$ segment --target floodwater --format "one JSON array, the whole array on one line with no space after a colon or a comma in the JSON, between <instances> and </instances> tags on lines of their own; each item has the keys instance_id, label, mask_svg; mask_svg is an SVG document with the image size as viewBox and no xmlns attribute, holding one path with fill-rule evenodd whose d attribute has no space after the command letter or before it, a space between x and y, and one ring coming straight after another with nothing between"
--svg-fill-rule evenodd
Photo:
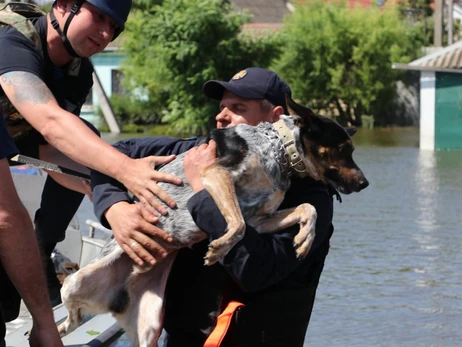
<instances>
[{"instance_id":1,"label":"floodwater","mask_svg":"<svg viewBox=\"0 0 462 347\"><path fill-rule=\"evenodd\" d=\"M343 197L343 203L335 202L334 232L329 253L319 286L311 321L307 332L305 346L462 346L462 202L462 151L422 151L418 149L418 130L411 128L361 130L353 138L356 148L354 156L370 182L370 186L361 193ZM77 215L83 220L93 213L87 199ZM113 342L111 346L129 346L125 336L118 342Z\"/></svg>"}]
</instances>

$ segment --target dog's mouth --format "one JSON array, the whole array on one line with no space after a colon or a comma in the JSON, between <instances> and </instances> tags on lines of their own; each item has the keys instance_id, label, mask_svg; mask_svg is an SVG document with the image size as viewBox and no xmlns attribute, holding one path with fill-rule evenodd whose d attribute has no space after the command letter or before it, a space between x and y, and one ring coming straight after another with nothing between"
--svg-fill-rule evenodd
<instances>
[{"instance_id":1,"label":"dog's mouth","mask_svg":"<svg viewBox=\"0 0 462 347\"><path fill-rule=\"evenodd\" d=\"M328 182L338 191L343 194L347 195L355 192L359 192L367 187L369 183L360 170L356 170L356 174L352 177L346 177L346 178L342 176L339 169L335 168L329 168L325 173L325 177Z\"/></svg>"}]
</instances>

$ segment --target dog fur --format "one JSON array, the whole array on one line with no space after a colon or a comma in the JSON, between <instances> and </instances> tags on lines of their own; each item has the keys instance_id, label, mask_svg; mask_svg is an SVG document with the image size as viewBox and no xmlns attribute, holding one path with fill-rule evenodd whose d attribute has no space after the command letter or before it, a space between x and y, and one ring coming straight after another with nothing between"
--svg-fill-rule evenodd
<instances>
[{"instance_id":1,"label":"dog fur","mask_svg":"<svg viewBox=\"0 0 462 347\"><path fill-rule=\"evenodd\" d=\"M291 174L296 174L285 151L284 144L271 123L265 123L258 126L242 124L232 128L212 130L211 136L217 143L217 161L201 173L204 185L217 204L228 225L227 232L220 238L211 242L205 258L206 265L213 264L226 255L231 248L244 236L246 222L261 233L273 233L299 222L300 230L294 239L294 245L298 257L305 257L309 251L315 235L316 212L313 206L305 204L289 209L276 211L290 185ZM187 183L183 168L184 153L161 169L179 177L186 183L182 186L158 183L177 203L178 208L169 210L168 215L161 218L158 226L171 234L174 240L173 244L163 244L169 251L168 257L153 267L140 268L134 264L113 239L104 248L100 255L89 264L65 280L61 293L64 304L69 312L68 318L58 327L62 336L68 333L80 325L82 313L112 313L131 338L133 346L155 347L162 329L164 292L169 273L178 249L203 240L207 237L195 224L186 206L188 200L194 193ZM313 179L324 181L343 193L358 192L367 186L368 182L352 158L354 148L349 136L354 131L342 127L328 118L315 115L312 111L297 104L288 97L290 116L281 116L294 138L295 144L306 170L304 174Z\"/></svg>"}]
</instances>

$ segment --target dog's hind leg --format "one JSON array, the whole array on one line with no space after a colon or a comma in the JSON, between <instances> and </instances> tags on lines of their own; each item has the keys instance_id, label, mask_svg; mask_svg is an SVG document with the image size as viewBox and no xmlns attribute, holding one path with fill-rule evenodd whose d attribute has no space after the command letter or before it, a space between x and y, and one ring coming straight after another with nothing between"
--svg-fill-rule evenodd
<instances>
[{"instance_id":1,"label":"dog's hind leg","mask_svg":"<svg viewBox=\"0 0 462 347\"><path fill-rule=\"evenodd\" d=\"M73 331L80 325L82 321L81 312L80 308L75 308L69 309L68 307L68 315L65 321L63 322L58 326L58 330L60 334L60 336L64 336Z\"/></svg>"},{"instance_id":2,"label":"dog's hind leg","mask_svg":"<svg viewBox=\"0 0 462 347\"><path fill-rule=\"evenodd\" d=\"M255 226L257 231L261 233L273 233L284 229L298 223L300 224L300 230L294 238L294 246L296 250L297 258L304 258L308 253L314 240L315 234L315 227L317 216L316 210L312 205L305 203L293 208L286 209L275 212L273 215L262 217L261 216L258 223L249 223Z\"/></svg>"},{"instance_id":3,"label":"dog's hind leg","mask_svg":"<svg viewBox=\"0 0 462 347\"><path fill-rule=\"evenodd\" d=\"M230 172L224 167L218 164L212 164L201 172L202 183L212 197L217 205L227 223L227 229L225 234L221 237L213 241L209 245L209 249L205 257L205 264L210 265L214 264L221 258L225 256L233 246L243 238L245 230L245 223L236 195L233 178Z\"/></svg>"},{"instance_id":4,"label":"dog's hind leg","mask_svg":"<svg viewBox=\"0 0 462 347\"><path fill-rule=\"evenodd\" d=\"M77 328L81 322L81 315L84 313L92 313L97 314L112 311L123 311L128 303L128 296L125 289L126 280L130 275L133 268L133 264L126 254L119 248L111 254L91 263L65 279L61 292L63 303L69 312L67 319L58 327L61 337L71 332Z\"/></svg>"},{"instance_id":5,"label":"dog's hind leg","mask_svg":"<svg viewBox=\"0 0 462 347\"><path fill-rule=\"evenodd\" d=\"M147 347L155 347L162 331L163 325L165 288L171 268L177 252L172 252L163 260L152 267L149 271L140 273L134 273L131 277L127 284L127 290L130 298L130 302L125 311L120 314L114 314L123 328L126 330L132 341L132 346Z\"/></svg>"}]
</instances>

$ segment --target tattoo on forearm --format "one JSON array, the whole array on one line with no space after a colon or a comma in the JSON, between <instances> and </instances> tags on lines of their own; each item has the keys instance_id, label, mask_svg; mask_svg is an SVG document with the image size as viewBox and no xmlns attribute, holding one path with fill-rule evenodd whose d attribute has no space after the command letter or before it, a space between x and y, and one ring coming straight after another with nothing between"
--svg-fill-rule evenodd
<instances>
[{"instance_id":1,"label":"tattoo on forearm","mask_svg":"<svg viewBox=\"0 0 462 347\"><path fill-rule=\"evenodd\" d=\"M1 83L13 88L15 101L20 103L23 102L37 104L45 104L54 98L52 94L44 82L32 73L24 72L11 72L4 74L0 77Z\"/></svg>"}]
</instances>

